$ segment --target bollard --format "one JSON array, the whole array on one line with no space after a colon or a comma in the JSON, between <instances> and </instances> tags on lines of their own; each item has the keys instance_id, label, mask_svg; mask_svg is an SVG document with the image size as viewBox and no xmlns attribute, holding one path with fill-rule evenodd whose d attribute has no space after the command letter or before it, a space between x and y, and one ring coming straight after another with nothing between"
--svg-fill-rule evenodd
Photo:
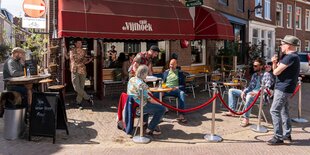
<instances>
[{"instance_id":1,"label":"bollard","mask_svg":"<svg viewBox=\"0 0 310 155\"><path fill-rule=\"evenodd\" d=\"M265 133L268 132L267 128L261 125L261 116L263 103L264 97L265 84L266 83L262 82L260 90L261 93L260 96L259 110L258 117L258 124L256 125L251 125L251 127L250 127L252 130L253 131L261 133Z\"/></svg>"},{"instance_id":2,"label":"bollard","mask_svg":"<svg viewBox=\"0 0 310 155\"><path fill-rule=\"evenodd\" d=\"M135 136L133 137L133 141L136 143L145 144L150 142L150 139L146 137L143 136L143 120L144 112L143 114L144 99L143 94L144 92L142 88L140 88L141 95L140 106L140 134L139 136Z\"/></svg>"},{"instance_id":3,"label":"bollard","mask_svg":"<svg viewBox=\"0 0 310 155\"><path fill-rule=\"evenodd\" d=\"M299 92L299 96L298 107L298 118L292 118L291 120L298 123L306 123L309 121L306 119L301 117L302 106L301 101L301 95L302 97L301 93L302 95L301 89L301 85L302 81L301 83L302 78L300 77L298 77Z\"/></svg>"},{"instance_id":4,"label":"bollard","mask_svg":"<svg viewBox=\"0 0 310 155\"><path fill-rule=\"evenodd\" d=\"M215 132L215 119L216 103L216 98L213 102L212 107L212 115L211 130L211 134L207 134L204 136L204 140L205 139L210 142L221 142L223 140L222 137L219 136L214 134ZM216 83L212 83L214 92L213 95L214 97L217 93L217 87L216 89L217 84Z\"/></svg>"}]
</instances>

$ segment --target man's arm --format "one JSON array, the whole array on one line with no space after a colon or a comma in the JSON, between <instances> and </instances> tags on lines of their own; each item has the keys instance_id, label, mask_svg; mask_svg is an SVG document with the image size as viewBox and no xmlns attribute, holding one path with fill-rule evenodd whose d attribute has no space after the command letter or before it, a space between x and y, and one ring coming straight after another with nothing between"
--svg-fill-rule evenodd
<instances>
[{"instance_id":1,"label":"man's arm","mask_svg":"<svg viewBox=\"0 0 310 155\"><path fill-rule=\"evenodd\" d=\"M9 61L8 63L8 67L10 75L13 77L23 76L24 74L24 72L23 67L22 67L18 64L13 61Z\"/></svg>"},{"instance_id":2,"label":"man's arm","mask_svg":"<svg viewBox=\"0 0 310 155\"><path fill-rule=\"evenodd\" d=\"M149 75L153 75L153 72L152 63L149 63L148 67L149 69Z\"/></svg>"},{"instance_id":3,"label":"man's arm","mask_svg":"<svg viewBox=\"0 0 310 155\"><path fill-rule=\"evenodd\" d=\"M281 74L281 73L289 66L282 63L281 62L278 66L275 64L273 64L273 70L274 68L273 73L275 76L276 74L276 76Z\"/></svg>"}]
</instances>

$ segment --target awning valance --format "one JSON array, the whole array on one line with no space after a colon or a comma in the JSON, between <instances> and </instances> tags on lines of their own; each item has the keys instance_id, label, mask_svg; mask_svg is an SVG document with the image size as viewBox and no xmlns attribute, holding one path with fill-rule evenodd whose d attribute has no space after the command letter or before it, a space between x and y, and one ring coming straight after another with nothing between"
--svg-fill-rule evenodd
<instances>
[{"instance_id":1,"label":"awning valance","mask_svg":"<svg viewBox=\"0 0 310 155\"><path fill-rule=\"evenodd\" d=\"M223 40L234 40L233 29L232 25L230 23L226 17L219 13L214 10L204 7L196 7L195 10L195 22L194 20L195 39L202 39Z\"/></svg>"},{"instance_id":2,"label":"awning valance","mask_svg":"<svg viewBox=\"0 0 310 155\"><path fill-rule=\"evenodd\" d=\"M76 37L97 38L120 39L141 39L164 40L189 39L193 39L194 37L193 22L188 9L183 6L180 2L167 0L90 0L59 0L58 21L58 37Z\"/></svg>"}]
</instances>

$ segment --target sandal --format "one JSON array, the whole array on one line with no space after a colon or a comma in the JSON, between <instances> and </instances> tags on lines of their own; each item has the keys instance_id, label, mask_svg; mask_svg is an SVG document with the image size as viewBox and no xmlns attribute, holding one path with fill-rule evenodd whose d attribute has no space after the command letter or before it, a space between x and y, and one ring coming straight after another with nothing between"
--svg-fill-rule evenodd
<instances>
[{"instance_id":1,"label":"sandal","mask_svg":"<svg viewBox=\"0 0 310 155\"><path fill-rule=\"evenodd\" d=\"M243 127L247 127L249 124L249 120L245 119L244 120L240 122L240 126Z\"/></svg>"}]
</instances>

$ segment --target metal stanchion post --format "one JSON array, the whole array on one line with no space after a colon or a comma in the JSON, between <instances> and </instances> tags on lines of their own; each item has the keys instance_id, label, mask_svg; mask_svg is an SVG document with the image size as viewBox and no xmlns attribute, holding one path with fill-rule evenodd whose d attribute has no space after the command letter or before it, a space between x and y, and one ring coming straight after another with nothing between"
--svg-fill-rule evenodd
<instances>
[{"instance_id":1,"label":"metal stanchion post","mask_svg":"<svg viewBox=\"0 0 310 155\"><path fill-rule=\"evenodd\" d=\"M204 137L204 139L208 140L210 142L221 142L223 140L222 137L219 136L214 134L215 132L215 119L216 103L216 98L213 102L212 107L212 115L211 130L211 134L206 134ZM217 93L217 87L216 89L217 84L216 83L212 83L214 92L213 95L214 97Z\"/></svg>"},{"instance_id":2,"label":"metal stanchion post","mask_svg":"<svg viewBox=\"0 0 310 155\"><path fill-rule=\"evenodd\" d=\"M302 81L301 83L302 78L300 77L298 78L299 90L299 94L298 109L298 118L292 118L292 121L299 123L306 123L309 121L306 119L301 117L302 106L301 103L301 93L302 95L301 89L301 85Z\"/></svg>"},{"instance_id":3,"label":"metal stanchion post","mask_svg":"<svg viewBox=\"0 0 310 155\"><path fill-rule=\"evenodd\" d=\"M144 89L140 88L141 95L140 106L140 134L139 136L135 136L133 137L133 141L136 143L141 143L145 144L150 142L150 139L146 137L143 137L143 114L144 116L143 109L144 103L143 90Z\"/></svg>"},{"instance_id":4,"label":"metal stanchion post","mask_svg":"<svg viewBox=\"0 0 310 155\"><path fill-rule=\"evenodd\" d=\"M261 90L260 99L259 109L258 120L258 124L256 125L251 125L251 127L250 127L253 131L257 132L264 133L268 132L267 128L261 125L261 116L263 103L264 97L265 84L266 83L262 82L260 92Z\"/></svg>"}]
</instances>

